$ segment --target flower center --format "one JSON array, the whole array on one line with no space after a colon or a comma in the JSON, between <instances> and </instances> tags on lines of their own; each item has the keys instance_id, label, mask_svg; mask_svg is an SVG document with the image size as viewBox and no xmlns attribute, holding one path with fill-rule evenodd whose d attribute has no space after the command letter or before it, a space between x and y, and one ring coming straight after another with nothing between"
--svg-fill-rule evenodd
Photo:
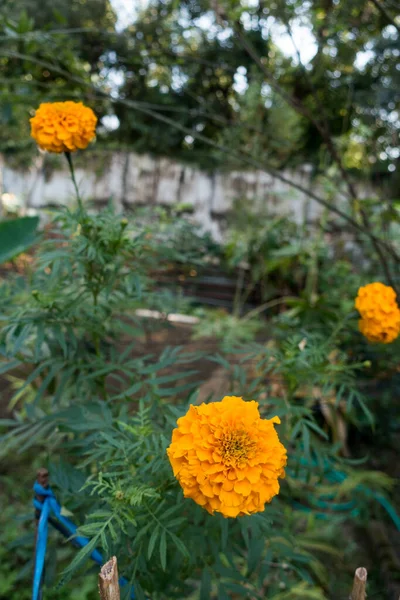
<instances>
[{"instance_id":1,"label":"flower center","mask_svg":"<svg viewBox=\"0 0 400 600\"><path fill-rule=\"evenodd\" d=\"M224 433L220 441L220 448L223 460L227 464L232 464L236 465L242 463L248 459L255 449L256 443L249 436L247 431L243 430L235 430Z\"/></svg>"}]
</instances>

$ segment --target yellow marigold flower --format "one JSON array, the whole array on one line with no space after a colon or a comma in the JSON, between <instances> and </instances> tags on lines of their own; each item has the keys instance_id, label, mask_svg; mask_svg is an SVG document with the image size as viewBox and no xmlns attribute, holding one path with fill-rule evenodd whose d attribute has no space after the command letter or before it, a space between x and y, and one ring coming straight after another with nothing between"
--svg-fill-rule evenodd
<instances>
[{"instance_id":1,"label":"yellow marigold flower","mask_svg":"<svg viewBox=\"0 0 400 600\"><path fill-rule=\"evenodd\" d=\"M65 152L73 152L77 150L86 148L91 140L95 137L95 131L97 118L91 108L85 106L80 102L67 101L65 102L42 103L36 111L35 116L30 119L31 127L31 135L36 141L39 147L50 152L60 153Z\"/></svg>"},{"instance_id":2,"label":"yellow marigold flower","mask_svg":"<svg viewBox=\"0 0 400 600\"><path fill-rule=\"evenodd\" d=\"M273 423L280 423L278 416L268 420L260 417L257 401L245 401L241 398L227 395L222 401L195 406L191 405L187 414L176 421L178 426L173 432L171 444L167 451L174 473L184 491L184 496L192 499L212 514L216 511L227 517L247 515L264 510L265 503L269 502L280 490L278 478L285 476L284 469L287 459L286 450L280 442Z\"/></svg>"},{"instance_id":3,"label":"yellow marigold flower","mask_svg":"<svg viewBox=\"0 0 400 600\"><path fill-rule=\"evenodd\" d=\"M355 308L359 311L361 318L359 321L359 329L364 336L371 342L391 343L400 335L400 310L396 301L396 293L393 288L378 282L375 282L360 288L355 303Z\"/></svg>"}]
</instances>

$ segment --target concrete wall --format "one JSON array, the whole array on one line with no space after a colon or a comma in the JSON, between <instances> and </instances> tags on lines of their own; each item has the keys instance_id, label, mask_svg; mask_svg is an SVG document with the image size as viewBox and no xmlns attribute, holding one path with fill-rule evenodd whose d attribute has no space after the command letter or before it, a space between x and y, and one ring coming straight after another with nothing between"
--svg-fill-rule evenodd
<instances>
[{"instance_id":1,"label":"concrete wall","mask_svg":"<svg viewBox=\"0 0 400 600\"><path fill-rule=\"evenodd\" d=\"M231 208L235 199L251 203L266 203L272 214L289 214L295 221L314 220L321 212L320 206L289 186L262 171L238 171L209 173L168 159L122 152L104 155L105 159L101 165L93 166L89 152L86 164L77 163L76 176L82 197L102 206L112 198L120 210L136 205L158 205L171 206L182 203L191 207L194 218L203 230L211 232L217 240L221 237L221 227L224 217ZM29 170L21 171L13 169L2 160L1 169L2 193L15 194L26 209L39 209L48 206L72 203L74 198L73 188L67 168L63 168L63 156L56 168L49 169L49 158L41 155ZM287 176L306 187L310 186L309 169L305 168L294 173L286 172ZM83 153L79 160L86 160Z\"/></svg>"}]
</instances>

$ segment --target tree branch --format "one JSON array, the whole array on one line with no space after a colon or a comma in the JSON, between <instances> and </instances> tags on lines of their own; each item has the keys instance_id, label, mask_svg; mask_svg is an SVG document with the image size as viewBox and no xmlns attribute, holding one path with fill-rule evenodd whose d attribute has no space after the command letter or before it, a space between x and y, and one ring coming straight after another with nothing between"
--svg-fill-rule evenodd
<instances>
[{"instance_id":1,"label":"tree branch","mask_svg":"<svg viewBox=\"0 0 400 600\"><path fill-rule=\"evenodd\" d=\"M377 0L371 0L375 7L380 11L382 15L384 15L388 22L390 22L397 30L400 34L400 27L396 22L393 17L389 14L385 7Z\"/></svg>"}]
</instances>

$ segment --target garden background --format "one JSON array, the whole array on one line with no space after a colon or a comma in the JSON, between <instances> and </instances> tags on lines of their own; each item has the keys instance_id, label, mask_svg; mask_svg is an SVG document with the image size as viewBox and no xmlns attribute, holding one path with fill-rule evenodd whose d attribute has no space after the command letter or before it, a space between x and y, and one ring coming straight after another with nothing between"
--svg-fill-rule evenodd
<instances>
[{"instance_id":1,"label":"garden background","mask_svg":"<svg viewBox=\"0 0 400 600\"><path fill-rule=\"evenodd\" d=\"M49 536L43 598L90 600L97 598L97 571L87 555L96 546L107 560L114 553L137 598L170 599L270 598L276 600L348 598L355 568L368 567L368 598L398 600L400 593L399 505L398 496L400 425L398 410L400 341L373 343L360 333L354 302L360 287L378 281L400 291L400 16L396 0L275 0L134 0L129 3L103 0L2 0L0 7L0 467L0 598L30 599L35 535L32 486L39 466L49 469L51 485L64 510L93 543L79 552L53 531ZM233 518L211 515L182 494L166 455L176 421L192 405L219 400L231 394L258 401L262 417L281 417L277 431L289 457L280 493L258 514ZM81 101L98 116L96 141L72 156L81 205L64 155L41 151L30 134L30 121L41 102Z\"/></svg>"}]
</instances>

